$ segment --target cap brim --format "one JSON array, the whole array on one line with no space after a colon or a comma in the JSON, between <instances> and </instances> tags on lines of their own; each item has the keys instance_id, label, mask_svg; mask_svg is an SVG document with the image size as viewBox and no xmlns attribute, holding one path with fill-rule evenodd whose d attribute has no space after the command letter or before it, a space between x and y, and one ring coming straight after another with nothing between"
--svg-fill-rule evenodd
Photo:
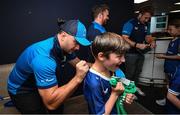
<instances>
[{"instance_id":1,"label":"cap brim","mask_svg":"<svg viewBox=\"0 0 180 115\"><path fill-rule=\"evenodd\" d=\"M75 37L76 41L81 45L83 46L87 46L91 45L91 42L89 41L85 38Z\"/></svg>"}]
</instances>

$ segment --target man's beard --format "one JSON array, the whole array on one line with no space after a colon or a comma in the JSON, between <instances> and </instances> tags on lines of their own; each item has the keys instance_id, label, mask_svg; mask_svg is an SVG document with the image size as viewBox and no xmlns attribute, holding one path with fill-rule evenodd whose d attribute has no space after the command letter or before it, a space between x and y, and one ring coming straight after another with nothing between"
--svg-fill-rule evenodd
<instances>
[{"instance_id":1,"label":"man's beard","mask_svg":"<svg viewBox=\"0 0 180 115\"><path fill-rule=\"evenodd\" d=\"M104 20L103 23L103 25L106 25L108 21L109 20Z\"/></svg>"}]
</instances>

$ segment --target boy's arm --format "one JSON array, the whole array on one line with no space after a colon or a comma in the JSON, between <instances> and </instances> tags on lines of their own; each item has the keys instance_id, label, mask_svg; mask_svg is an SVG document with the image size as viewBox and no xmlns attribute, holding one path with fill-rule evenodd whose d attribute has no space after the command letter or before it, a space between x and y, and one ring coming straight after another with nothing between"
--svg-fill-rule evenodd
<instances>
[{"instance_id":1,"label":"boy's arm","mask_svg":"<svg viewBox=\"0 0 180 115\"><path fill-rule=\"evenodd\" d=\"M118 82L115 88L112 88L112 91L110 96L108 100L105 105L105 114L110 114L112 110L112 109L114 106L118 97L119 97L119 95L123 93L124 89L124 87L122 83Z\"/></svg>"},{"instance_id":2,"label":"boy's arm","mask_svg":"<svg viewBox=\"0 0 180 115\"><path fill-rule=\"evenodd\" d=\"M118 99L118 95L115 93L111 93L111 94L108 100L105 105L105 114L110 114L112 110L112 108L113 108L115 104L117 99Z\"/></svg>"},{"instance_id":3,"label":"boy's arm","mask_svg":"<svg viewBox=\"0 0 180 115\"><path fill-rule=\"evenodd\" d=\"M167 94L167 99L174 105L179 109L180 109L180 101L177 97L177 96L169 92Z\"/></svg>"},{"instance_id":4,"label":"boy's arm","mask_svg":"<svg viewBox=\"0 0 180 115\"><path fill-rule=\"evenodd\" d=\"M160 59L169 59L180 60L180 43L178 43L178 49L177 47L178 51L176 55L169 55L161 54L157 54L156 57ZM179 39L179 41L180 41L180 40Z\"/></svg>"},{"instance_id":5,"label":"boy's arm","mask_svg":"<svg viewBox=\"0 0 180 115\"><path fill-rule=\"evenodd\" d=\"M178 55L169 55L161 54L157 54L156 57L160 59L169 59L180 60L180 56Z\"/></svg>"}]
</instances>

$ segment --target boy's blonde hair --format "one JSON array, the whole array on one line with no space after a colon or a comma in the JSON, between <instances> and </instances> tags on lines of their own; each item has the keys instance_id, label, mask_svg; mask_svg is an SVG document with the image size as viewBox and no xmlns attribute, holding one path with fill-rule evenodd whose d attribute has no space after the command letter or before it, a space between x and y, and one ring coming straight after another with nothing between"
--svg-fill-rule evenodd
<instances>
[{"instance_id":1,"label":"boy's blonde hair","mask_svg":"<svg viewBox=\"0 0 180 115\"><path fill-rule=\"evenodd\" d=\"M99 52L103 52L104 56L107 58L109 58L109 54L111 53L115 53L119 55L123 55L130 47L128 43L119 35L115 33L110 32L106 32L100 35L96 36L95 40L93 42L91 47L92 53L95 56L93 57L97 57L97 56Z\"/></svg>"}]
</instances>

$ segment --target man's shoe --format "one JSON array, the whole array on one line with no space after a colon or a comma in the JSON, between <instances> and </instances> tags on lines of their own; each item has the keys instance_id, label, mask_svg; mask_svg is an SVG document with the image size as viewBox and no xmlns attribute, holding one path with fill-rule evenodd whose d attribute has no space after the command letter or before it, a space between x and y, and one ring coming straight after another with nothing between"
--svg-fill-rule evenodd
<instances>
[{"instance_id":1,"label":"man's shoe","mask_svg":"<svg viewBox=\"0 0 180 115\"><path fill-rule=\"evenodd\" d=\"M137 93L142 96L145 96L145 94L140 88L136 87Z\"/></svg>"},{"instance_id":2,"label":"man's shoe","mask_svg":"<svg viewBox=\"0 0 180 115\"><path fill-rule=\"evenodd\" d=\"M165 106L166 104L166 98L164 98L162 99L156 100L156 103L161 106Z\"/></svg>"}]
</instances>

